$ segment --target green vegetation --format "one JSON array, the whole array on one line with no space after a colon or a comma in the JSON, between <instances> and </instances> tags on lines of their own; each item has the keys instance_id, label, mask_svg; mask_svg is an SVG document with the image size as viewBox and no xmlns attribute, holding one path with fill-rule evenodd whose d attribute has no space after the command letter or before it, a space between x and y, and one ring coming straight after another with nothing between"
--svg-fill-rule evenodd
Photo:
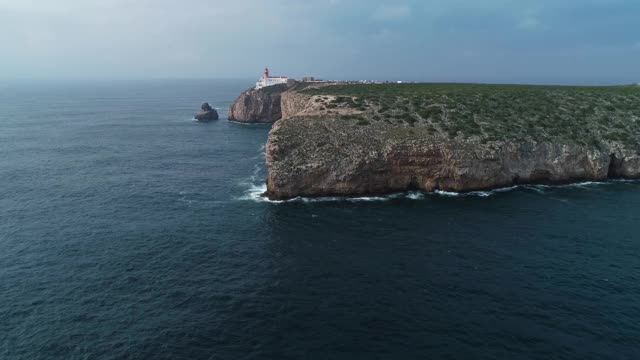
<instances>
[{"instance_id":1,"label":"green vegetation","mask_svg":"<svg viewBox=\"0 0 640 360\"><path fill-rule=\"evenodd\" d=\"M328 103L327 108L347 108L364 113L362 122L383 124L395 126L424 127L428 133L441 134L451 137L477 138L483 141L503 139L532 139L540 141L563 141L587 145L597 145L601 141L617 141L627 144L640 145L640 86L581 87L575 86L549 86L417 83L413 84L359 84L335 85L300 90L304 94L336 97Z\"/></svg>"},{"instance_id":2,"label":"green vegetation","mask_svg":"<svg viewBox=\"0 0 640 360\"><path fill-rule=\"evenodd\" d=\"M259 90L260 91L266 94L278 94L288 90L288 88L287 84L277 84L270 86L264 87Z\"/></svg>"}]
</instances>

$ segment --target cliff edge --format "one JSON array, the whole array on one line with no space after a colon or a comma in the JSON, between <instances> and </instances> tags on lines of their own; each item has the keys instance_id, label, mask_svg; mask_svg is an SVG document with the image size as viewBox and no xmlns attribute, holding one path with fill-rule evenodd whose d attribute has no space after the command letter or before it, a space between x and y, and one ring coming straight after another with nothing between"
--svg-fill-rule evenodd
<instances>
[{"instance_id":1,"label":"cliff edge","mask_svg":"<svg viewBox=\"0 0 640 360\"><path fill-rule=\"evenodd\" d=\"M281 94L289 89L292 86L288 84L280 84L263 88L258 90L251 88L241 93L238 97L230 106L228 114L228 120L240 122L263 123L272 123L278 120L282 117L281 106Z\"/></svg>"},{"instance_id":2,"label":"cliff edge","mask_svg":"<svg viewBox=\"0 0 640 360\"><path fill-rule=\"evenodd\" d=\"M419 190L470 191L524 184L557 184L581 181L599 181L616 178L640 178L640 88L627 86L611 87L583 87L453 84L385 84L367 85L349 84L288 91L281 95L281 120L276 122L269 135L266 152L268 174L266 195L273 199L285 199L300 196L349 196Z\"/></svg>"}]
</instances>

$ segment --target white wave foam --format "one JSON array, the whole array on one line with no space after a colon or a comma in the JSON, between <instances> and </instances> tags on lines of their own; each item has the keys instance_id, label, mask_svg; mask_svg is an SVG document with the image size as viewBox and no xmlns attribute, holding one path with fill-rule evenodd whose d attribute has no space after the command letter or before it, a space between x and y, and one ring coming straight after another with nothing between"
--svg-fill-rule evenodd
<instances>
[{"instance_id":1,"label":"white wave foam","mask_svg":"<svg viewBox=\"0 0 640 360\"><path fill-rule=\"evenodd\" d=\"M551 185L543 184L535 184L523 185L520 187L527 188L536 188L540 189L559 188L585 187L596 185L605 185L611 183L607 181L602 182L586 181L585 182L581 182L565 184L555 184Z\"/></svg>"},{"instance_id":2,"label":"white wave foam","mask_svg":"<svg viewBox=\"0 0 640 360\"><path fill-rule=\"evenodd\" d=\"M258 150L258 155L257 155L251 159L253 160L257 160L260 159L264 160L266 155L266 151L265 144L263 144ZM260 164L256 164L256 166L260 166Z\"/></svg>"},{"instance_id":3,"label":"white wave foam","mask_svg":"<svg viewBox=\"0 0 640 360\"><path fill-rule=\"evenodd\" d=\"M425 196L423 192L413 191L414 192L410 192L406 193L406 197L409 199L414 200L419 200L424 199Z\"/></svg>"},{"instance_id":4,"label":"white wave foam","mask_svg":"<svg viewBox=\"0 0 640 360\"><path fill-rule=\"evenodd\" d=\"M342 197L337 196L329 197L297 197L285 200L272 200L263 195L267 189L265 184L258 185L245 182L241 182L240 185L249 185L243 196L239 197L238 200L272 203L281 203L286 202L290 203L299 202L305 203L328 202L346 201L351 202L364 202L387 201L405 195L411 199L418 199L423 197L423 195L411 193L403 194L393 194L381 196Z\"/></svg>"},{"instance_id":5,"label":"white wave foam","mask_svg":"<svg viewBox=\"0 0 640 360\"><path fill-rule=\"evenodd\" d=\"M246 200L259 202L276 203L286 203L300 202L304 203L327 202L337 202L341 201L354 202L384 202L396 199L419 200L423 200L428 196L438 195L439 196L449 196L453 197L464 196L488 197L496 193L510 191L516 189L517 187L502 188L489 191L479 191L463 193L445 191L441 190L436 190L432 193L427 193L419 191L415 191L375 196L362 196L354 197L338 196L316 197L300 197L284 200L271 200L262 195L267 191L265 184L256 184L253 176L246 181L240 182L240 185L248 187L243 196L239 197L238 200Z\"/></svg>"},{"instance_id":6,"label":"white wave foam","mask_svg":"<svg viewBox=\"0 0 640 360\"><path fill-rule=\"evenodd\" d=\"M459 192L446 191L442 190L434 190L434 194L445 196L450 196L454 197L461 196L468 196L487 197L491 196L497 193L508 192L513 190L518 189L518 186L510 186L512 187L507 187L484 191Z\"/></svg>"},{"instance_id":7,"label":"white wave foam","mask_svg":"<svg viewBox=\"0 0 640 360\"><path fill-rule=\"evenodd\" d=\"M463 195L462 193L445 191L441 190L436 190L435 189L434 194L445 196L448 196L455 197Z\"/></svg>"},{"instance_id":8,"label":"white wave foam","mask_svg":"<svg viewBox=\"0 0 640 360\"><path fill-rule=\"evenodd\" d=\"M363 196L355 197L337 196L315 197L300 197L284 200L271 200L264 196L263 195L266 190L266 184L259 185L251 184L243 196L237 199L240 200L247 200L259 202L276 203L292 203L299 202L306 203L329 202L338 202L342 201L351 202L384 202L396 199L421 200L425 198L425 193L418 191L402 193L398 193L375 196ZM243 185L247 185L246 181Z\"/></svg>"},{"instance_id":9,"label":"white wave foam","mask_svg":"<svg viewBox=\"0 0 640 360\"><path fill-rule=\"evenodd\" d=\"M475 192L471 192L467 195L482 197L488 197L495 193L492 192L490 191L473 191Z\"/></svg>"},{"instance_id":10,"label":"white wave foam","mask_svg":"<svg viewBox=\"0 0 640 360\"><path fill-rule=\"evenodd\" d=\"M179 197L178 201L187 203L188 204L190 205L194 202L191 200L186 198L186 196L184 196L180 198Z\"/></svg>"},{"instance_id":11,"label":"white wave foam","mask_svg":"<svg viewBox=\"0 0 640 360\"><path fill-rule=\"evenodd\" d=\"M280 203L284 201L278 200L271 200L263 195L267 189L266 184L257 185L255 184L250 184L249 188L245 191L244 195L238 198L238 200L244 200L260 202Z\"/></svg>"},{"instance_id":12,"label":"white wave foam","mask_svg":"<svg viewBox=\"0 0 640 360\"><path fill-rule=\"evenodd\" d=\"M388 201L394 198L390 195L385 196L372 196L350 197L342 197L338 196L332 197L298 197L291 199L283 201L285 202L302 202L306 203L325 202L337 202L341 201L354 202L367 202Z\"/></svg>"},{"instance_id":13,"label":"white wave foam","mask_svg":"<svg viewBox=\"0 0 640 360\"><path fill-rule=\"evenodd\" d=\"M564 184L554 186L556 187L588 187L594 185L605 185L608 183L606 182L602 182L584 181L586 182L581 182L569 184Z\"/></svg>"},{"instance_id":14,"label":"white wave foam","mask_svg":"<svg viewBox=\"0 0 640 360\"><path fill-rule=\"evenodd\" d=\"M540 194L544 194L546 186L542 185L524 185L520 188L531 190L535 192Z\"/></svg>"},{"instance_id":15,"label":"white wave foam","mask_svg":"<svg viewBox=\"0 0 640 360\"><path fill-rule=\"evenodd\" d=\"M609 181L613 183L640 183L640 180L636 179L613 179Z\"/></svg>"},{"instance_id":16,"label":"white wave foam","mask_svg":"<svg viewBox=\"0 0 640 360\"><path fill-rule=\"evenodd\" d=\"M264 122L265 123L259 122L244 122L232 120L227 120L229 123L247 126L272 126L272 123Z\"/></svg>"},{"instance_id":17,"label":"white wave foam","mask_svg":"<svg viewBox=\"0 0 640 360\"><path fill-rule=\"evenodd\" d=\"M266 184L255 185L258 174L239 184L250 187L239 200L248 200L273 203L294 202L312 203L317 202L336 202L340 201L357 202L383 202L395 199L423 200L428 196L434 196L457 197L465 196L480 197L490 197L496 194L521 189L528 189L544 195L547 189L560 188L586 188L610 184L617 182L624 183L636 183L640 182L639 180L619 180L603 182L594 182L590 181L571 184L555 185L519 185L495 189L486 191L456 192L440 190L435 190L431 193L416 191L376 196L345 197L341 196L325 197L298 197L286 200L271 200L261 195L266 191Z\"/></svg>"},{"instance_id":18,"label":"white wave foam","mask_svg":"<svg viewBox=\"0 0 640 360\"><path fill-rule=\"evenodd\" d=\"M386 196L366 196L350 198L348 197L337 198L337 199L341 199L353 202L366 201L388 201L392 199L393 198L390 194Z\"/></svg>"},{"instance_id":19,"label":"white wave foam","mask_svg":"<svg viewBox=\"0 0 640 360\"><path fill-rule=\"evenodd\" d=\"M500 188L494 189L488 192L496 193L505 192L508 192L516 189L519 187L516 185L513 186Z\"/></svg>"},{"instance_id":20,"label":"white wave foam","mask_svg":"<svg viewBox=\"0 0 640 360\"><path fill-rule=\"evenodd\" d=\"M195 204L200 205L224 204L228 203L228 201L214 200L201 199L193 198L189 198L188 195L193 193L186 193L185 191L184 195L181 191L180 195L181 195L177 200L177 201L188 204L190 206Z\"/></svg>"}]
</instances>

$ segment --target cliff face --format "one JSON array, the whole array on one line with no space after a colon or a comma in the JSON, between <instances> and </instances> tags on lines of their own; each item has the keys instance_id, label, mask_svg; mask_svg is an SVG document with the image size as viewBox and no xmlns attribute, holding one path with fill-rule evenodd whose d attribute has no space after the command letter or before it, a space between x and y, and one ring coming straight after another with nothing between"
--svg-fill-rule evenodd
<instances>
[{"instance_id":1,"label":"cliff face","mask_svg":"<svg viewBox=\"0 0 640 360\"><path fill-rule=\"evenodd\" d=\"M283 119L277 122L271 130L266 148L266 161L268 170L267 196L276 200L302 196L358 195L387 193L414 190L474 191L523 184L556 184L583 181L600 181L613 178L640 178L640 148L635 142L624 139L612 140L603 136L604 130L600 128L601 141L573 141L542 130L527 130L533 135L515 139L509 134L497 139L483 135L465 136L460 132L452 136L429 121L407 124L376 117L378 113L365 106L338 107L328 106L336 96L313 95L291 92L282 97ZM628 121L635 123L639 120L632 114ZM638 138L638 134L632 134L632 140Z\"/></svg>"},{"instance_id":2,"label":"cliff face","mask_svg":"<svg viewBox=\"0 0 640 360\"><path fill-rule=\"evenodd\" d=\"M240 94L240 95L230 107L228 119L233 121L244 122L259 122L270 123L274 122L282 117L281 110L281 92L265 92L260 90L250 89Z\"/></svg>"},{"instance_id":3,"label":"cliff face","mask_svg":"<svg viewBox=\"0 0 640 360\"><path fill-rule=\"evenodd\" d=\"M612 178L640 178L640 157L634 150L615 143L603 149L566 144L502 141L486 144L476 142L448 141L418 132L397 136L386 130L371 132L358 128L341 131L336 121L317 118L289 118L278 122L270 135L266 149L269 173L267 181L267 195L275 200L299 196L352 195L374 194L416 190L473 191L522 184L556 184L591 180L600 181Z\"/></svg>"},{"instance_id":4,"label":"cliff face","mask_svg":"<svg viewBox=\"0 0 640 360\"><path fill-rule=\"evenodd\" d=\"M298 90L319 88L333 83L328 82L322 83L307 83L295 81L290 79L288 83L266 87L259 90L251 88L241 93L239 97L230 105L228 119L232 121L259 123L272 123L284 117L289 117L294 114L302 112L306 109L313 109L318 110L318 104L309 103L309 97L298 92ZM285 102L281 98L286 98Z\"/></svg>"},{"instance_id":5,"label":"cliff face","mask_svg":"<svg viewBox=\"0 0 640 360\"><path fill-rule=\"evenodd\" d=\"M281 94L289 89L286 84L272 86L258 90L251 88L241 93L239 97L230 105L228 119L232 121L245 122L255 122L270 123L274 122L282 117L281 106Z\"/></svg>"}]
</instances>

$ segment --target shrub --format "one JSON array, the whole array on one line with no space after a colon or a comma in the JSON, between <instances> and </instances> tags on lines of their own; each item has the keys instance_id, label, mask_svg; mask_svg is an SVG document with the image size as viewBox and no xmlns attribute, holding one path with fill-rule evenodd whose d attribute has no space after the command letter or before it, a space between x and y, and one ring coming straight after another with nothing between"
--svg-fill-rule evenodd
<instances>
[{"instance_id":1,"label":"shrub","mask_svg":"<svg viewBox=\"0 0 640 360\"><path fill-rule=\"evenodd\" d=\"M408 124L412 126L418 121L413 115L407 114L403 114L401 118Z\"/></svg>"},{"instance_id":2,"label":"shrub","mask_svg":"<svg viewBox=\"0 0 640 360\"><path fill-rule=\"evenodd\" d=\"M508 138L517 139L532 138L547 141L565 141L592 145L602 141L613 140L635 145L640 139L640 87L634 86L589 87L569 86L486 85L472 84L444 84L419 83L415 84L348 84L300 90L312 95L341 97L341 105L362 111L373 106L377 109L375 120L403 124L413 124L421 118L428 119L428 131L438 132L438 127L450 136L467 136L482 135L482 142Z\"/></svg>"}]
</instances>

